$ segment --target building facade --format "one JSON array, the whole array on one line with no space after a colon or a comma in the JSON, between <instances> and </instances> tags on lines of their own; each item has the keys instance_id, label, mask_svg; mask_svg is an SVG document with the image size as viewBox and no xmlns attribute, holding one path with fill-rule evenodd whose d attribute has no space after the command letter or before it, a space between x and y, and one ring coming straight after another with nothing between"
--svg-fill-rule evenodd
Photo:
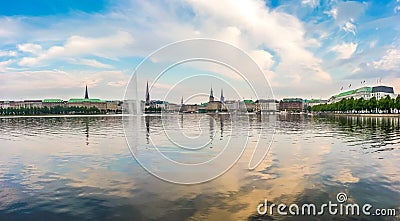
<instances>
[{"instance_id":1,"label":"building facade","mask_svg":"<svg viewBox=\"0 0 400 221\"><path fill-rule=\"evenodd\" d=\"M297 112L301 112L304 110L304 106L303 99L299 98L285 98L281 100L279 104L279 109L280 111Z\"/></svg>"},{"instance_id":2,"label":"building facade","mask_svg":"<svg viewBox=\"0 0 400 221\"><path fill-rule=\"evenodd\" d=\"M226 100L224 103L224 105L225 109L229 112L235 112L239 110L239 101L235 100Z\"/></svg>"},{"instance_id":3,"label":"building facade","mask_svg":"<svg viewBox=\"0 0 400 221\"><path fill-rule=\"evenodd\" d=\"M273 114L279 111L279 101L272 99L260 99L256 101L255 102L255 111L259 113L266 114Z\"/></svg>"},{"instance_id":4,"label":"building facade","mask_svg":"<svg viewBox=\"0 0 400 221\"><path fill-rule=\"evenodd\" d=\"M199 109L202 106L195 104L185 104L181 109L182 112L185 113L198 113Z\"/></svg>"},{"instance_id":5,"label":"building facade","mask_svg":"<svg viewBox=\"0 0 400 221\"><path fill-rule=\"evenodd\" d=\"M329 103L333 103L341 101L343 99L347 99L351 98L356 99L362 98L367 100L368 99L372 99L370 98L374 97L378 100L387 96L391 97L392 98L396 98L396 94L394 92L393 87L387 86L376 86L372 87L363 87L356 89L343 92L342 92L337 95L332 96L329 100Z\"/></svg>"},{"instance_id":6,"label":"building facade","mask_svg":"<svg viewBox=\"0 0 400 221\"><path fill-rule=\"evenodd\" d=\"M100 110L107 110L107 102L103 100L97 99L86 99L76 98L72 98L68 100L67 105L69 107L84 107L88 108L95 107Z\"/></svg>"},{"instance_id":7,"label":"building facade","mask_svg":"<svg viewBox=\"0 0 400 221\"><path fill-rule=\"evenodd\" d=\"M42 102L42 106L45 107L49 108L59 106L65 106L65 102L61 99L44 99Z\"/></svg>"},{"instance_id":8,"label":"building facade","mask_svg":"<svg viewBox=\"0 0 400 221\"><path fill-rule=\"evenodd\" d=\"M240 102L240 104L239 109L243 111L252 112L254 112L256 108L256 105L254 101L252 100L243 100L243 102Z\"/></svg>"}]
</instances>

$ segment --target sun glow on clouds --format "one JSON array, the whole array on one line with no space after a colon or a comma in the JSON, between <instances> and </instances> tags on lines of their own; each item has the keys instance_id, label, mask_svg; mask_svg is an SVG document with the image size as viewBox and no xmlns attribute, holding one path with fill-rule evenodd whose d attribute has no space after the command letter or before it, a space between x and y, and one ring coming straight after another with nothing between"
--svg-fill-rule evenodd
<instances>
[{"instance_id":1,"label":"sun glow on clouds","mask_svg":"<svg viewBox=\"0 0 400 221\"><path fill-rule=\"evenodd\" d=\"M394 46L399 36L395 31L399 26L393 16L398 16L397 10L393 11L393 5L388 4L381 17L377 18L369 14L375 2L334 1L327 4L316 0L304 0L287 5L283 4L269 8L267 2L260 0L234 1L227 0L215 1L174 0L149 2L143 1L122 1L117 4L107 5L102 12L70 13L68 17L55 15L47 17L37 16L31 19L30 15L0 16L0 72L2 83L0 94L4 96L5 90L22 91L25 86L31 87L33 97L42 88L77 86L72 79L81 86L88 82L97 82L92 86L109 85L114 94L123 94L124 85L133 68L151 52L168 43L189 38L212 38L230 43L242 49L252 57L269 79L278 97L294 95L299 96L313 96L310 87L326 96L336 93L336 83L349 76L374 77L380 70L392 73L398 66L398 50ZM103 91L98 96L106 96L109 92ZM12 99L12 97L0 97L0 99ZM39 82L40 77L47 78ZM53 71L55 68L64 72ZM374 38L370 39L372 30ZM200 82L207 85L211 82ZM84 73L82 77L77 73ZM9 84L4 86L3 81ZM128 67L131 71L125 71ZM389 24L383 22L394 22Z\"/></svg>"}]
</instances>

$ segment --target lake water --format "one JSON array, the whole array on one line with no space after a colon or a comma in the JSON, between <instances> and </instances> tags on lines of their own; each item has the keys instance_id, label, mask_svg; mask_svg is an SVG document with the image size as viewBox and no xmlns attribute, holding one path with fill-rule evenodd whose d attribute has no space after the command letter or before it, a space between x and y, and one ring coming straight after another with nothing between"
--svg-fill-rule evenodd
<instances>
[{"instance_id":1,"label":"lake water","mask_svg":"<svg viewBox=\"0 0 400 221\"><path fill-rule=\"evenodd\" d=\"M400 220L400 125L399 118L339 117L318 118L295 115L250 115L245 117L215 116L188 114L163 118L159 116L141 116L136 126L136 146L128 148L121 116L37 117L0 118L0 220L273 220L359 220ZM241 146L235 139L246 135L248 147L235 165L228 171L217 178L205 183L192 185L180 185L161 180L143 169L133 157L133 153L150 166L158 166L151 150L153 145L158 146L161 152L170 158L185 163L200 163L224 150L233 153ZM377 208L396 208L397 217L357 216L284 216L276 213L261 215L257 213L257 206L266 199L271 203L297 204L312 203L319 205L331 201L336 202L337 193L346 193L349 203L370 204ZM267 143L272 142L268 155L256 169L249 171L248 167L252 151L258 140ZM170 173L170 177L194 177L193 171L181 171L175 174L172 167L151 168L163 175ZM165 137L165 128L168 128L169 137L185 146L198 142L202 148L197 151L175 148ZM185 137L177 132L183 130Z\"/></svg>"}]
</instances>

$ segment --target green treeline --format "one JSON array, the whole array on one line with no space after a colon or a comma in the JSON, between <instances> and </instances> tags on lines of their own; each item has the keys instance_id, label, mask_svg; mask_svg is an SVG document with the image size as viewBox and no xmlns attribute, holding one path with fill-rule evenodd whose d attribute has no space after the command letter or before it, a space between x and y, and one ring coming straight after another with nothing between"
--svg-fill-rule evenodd
<instances>
[{"instance_id":1,"label":"green treeline","mask_svg":"<svg viewBox=\"0 0 400 221\"><path fill-rule=\"evenodd\" d=\"M33 107L27 108L23 107L19 108L0 108L0 115L38 115L57 114L101 114L105 113L105 111L101 111L96 107L89 107L91 108L83 107L72 107L57 106L53 107Z\"/></svg>"},{"instance_id":2,"label":"green treeline","mask_svg":"<svg viewBox=\"0 0 400 221\"><path fill-rule=\"evenodd\" d=\"M159 106L159 108L153 107L147 107L149 108L145 108L145 112L148 113L161 113L161 109L162 110Z\"/></svg>"},{"instance_id":3,"label":"green treeline","mask_svg":"<svg viewBox=\"0 0 400 221\"><path fill-rule=\"evenodd\" d=\"M392 113L393 109L394 110L400 111L400 95L395 99L393 99L388 96L379 100L374 97L370 99L366 100L364 98L354 99L355 98L343 99L339 102L328 104L323 104L317 105L312 107L311 110L315 112L340 112L373 113Z\"/></svg>"}]
</instances>

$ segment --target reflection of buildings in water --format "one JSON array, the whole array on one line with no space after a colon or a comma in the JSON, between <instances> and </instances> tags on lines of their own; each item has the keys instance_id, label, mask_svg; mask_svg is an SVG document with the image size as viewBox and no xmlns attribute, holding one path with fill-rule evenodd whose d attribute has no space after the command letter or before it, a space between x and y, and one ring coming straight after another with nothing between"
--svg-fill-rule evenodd
<instances>
[{"instance_id":1,"label":"reflection of buildings in water","mask_svg":"<svg viewBox=\"0 0 400 221\"><path fill-rule=\"evenodd\" d=\"M84 120L86 129L85 133L86 135L86 145L89 145L89 118L85 118Z\"/></svg>"},{"instance_id":2,"label":"reflection of buildings in water","mask_svg":"<svg viewBox=\"0 0 400 221\"><path fill-rule=\"evenodd\" d=\"M326 118L329 126L337 130L337 129L342 132L337 134L342 137L342 133L349 137L360 139L364 149L366 150L372 148L371 151L381 151L386 149L383 147L397 143L398 137L400 137L400 118L392 117L378 117L356 116L335 116ZM382 149L376 149L378 148L384 148Z\"/></svg>"},{"instance_id":3,"label":"reflection of buildings in water","mask_svg":"<svg viewBox=\"0 0 400 221\"><path fill-rule=\"evenodd\" d=\"M180 128L183 129L183 114L180 114Z\"/></svg>"},{"instance_id":4,"label":"reflection of buildings in water","mask_svg":"<svg viewBox=\"0 0 400 221\"><path fill-rule=\"evenodd\" d=\"M214 138L214 133L215 127L214 123L216 122L214 122L215 120L213 116L209 115L209 125L210 131L209 129L210 135L210 143L211 145Z\"/></svg>"},{"instance_id":5,"label":"reflection of buildings in water","mask_svg":"<svg viewBox=\"0 0 400 221\"><path fill-rule=\"evenodd\" d=\"M257 120L257 122L262 122L262 118L261 114L257 114L256 116Z\"/></svg>"},{"instance_id":6,"label":"reflection of buildings in water","mask_svg":"<svg viewBox=\"0 0 400 221\"><path fill-rule=\"evenodd\" d=\"M224 120L221 116L220 118L220 129L221 131L220 132L221 136L220 134L220 139L221 141L223 137L224 125L223 119Z\"/></svg>"},{"instance_id":7,"label":"reflection of buildings in water","mask_svg":"<svg viewBox=\"0 0 400 221\"><path fill-rule=\"evenodd\" d=\"M145 118L146 132L146 140L147 144L149 144L150 134L150 119L147 115Z\"/></svg>"}]
</instances>

